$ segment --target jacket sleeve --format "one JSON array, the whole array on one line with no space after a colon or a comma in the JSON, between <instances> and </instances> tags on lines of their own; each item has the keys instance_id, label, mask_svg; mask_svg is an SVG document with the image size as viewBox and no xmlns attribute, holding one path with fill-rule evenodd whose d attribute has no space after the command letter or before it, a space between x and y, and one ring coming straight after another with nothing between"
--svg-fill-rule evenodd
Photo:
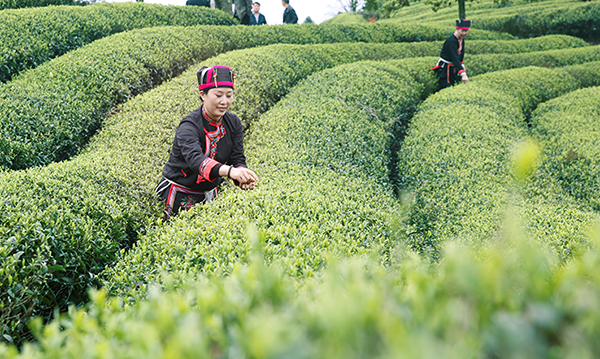
<instances>
[{"instance_id":1,"label":"jacket sleeve","mask_svg":"<svg viewBox=\"0 0 600 359\"><path fill-rule=\"evenodd\" d=\"M204 154L204 150L200 141L204 140L204 133L199 132L204 130L198 128L196 125L188 121L185 121L181 123L176 132L176 142L181 151L181 154L190 169L197 171L197 179L196 183L207 181L212 182L216 177L210 177L211 172L216 166L220 167L222 165L217 161L212 159Z\"/></svg>"}]
</instances>

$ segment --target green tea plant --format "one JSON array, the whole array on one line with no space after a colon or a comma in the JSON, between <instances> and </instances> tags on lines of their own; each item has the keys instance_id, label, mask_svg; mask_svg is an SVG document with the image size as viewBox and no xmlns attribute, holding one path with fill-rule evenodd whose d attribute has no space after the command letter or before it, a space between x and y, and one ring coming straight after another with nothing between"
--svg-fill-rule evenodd
<instances>
[{"instance_id":1,"label":"green tea plant","mask_svg":"<svg viewBox=\"0 0 600 359\"><path fill-rule=\"evenodd\" d=\"M0 83L9 81L21 71L36 67L49 60L101 38L117 33L134 29L168 25L175 26L210 25L235 25L239 23L235 18L222 12L202 7L162 6L160 5L131 2L129 3L102 3L89 6L62 6L0 11L0 55Z\"/></svg>"},{"instance_id":2,"label":"green tea plant","mask_svg":"<svg viewBox=\"0 0 600 359\"><path fill-rule=\"evenodd\" d=\"M320 27L316 25L294 27L221 27L217 26L197 27L162 27L129 31L101 39L46 63L35 69L23 73L16 79L0 87L0 111L2 118L0 125L0 167L7 169L23 169L69 158L82 147L101 125L103 120L120 104L132 97L147 90L176 75L196 61L235 49L278 43L378 42L416 41L426 39L443 40L443 33L423 26L421 30L403 26L338 26Z\"/></svg>"},{"instance_id":3,"label":"green tea plant","mask_svg":"<svg viewBox=\"0 0 600 359\"><path fill-rule=\"evenodd\" d=\"M154 227L159 216L152 193L170 147L174 126L198 104L194 67L174 81L162 85L159 90L131 100L121 111L108 119L106 125L81 154L71 160L29 170L2 173L0 192L3 196L2 209L6 219L1 226L3 237L11 239L4 244L2 266L5 276L0 293L12 292L13 296L2 296L3 332L16 337L30 318L35 316L48 317L55 307L65 309L67 305L85 300L85 288L96 283L96 276L102 268L115 262L121 249L129 247L138 237ZM305 77L324 68L365 58L381 59L385 56L397 57L401 53L414 54L434 48L433 44L341 44L302 46L280 45L228 53L205 62L232 66L239 75L233 112L252 118L279 100L275 97L254 97L267 92L263 84L279 84L272 90L282 96L300 80L298 73ZM436 83L428 68L437 58L405 61L419 67L404 70L419 77L401 84L432 89ZM372 108L401 108L408 114L428 92L424 92L405 103L389 105L395 98L380 93L381 100L371 99ZM307 221L329 194L327 182L338 183L336 177L332 175L310 187L323 187L323 192L314 192L312 208L305 217L295 216L300 221ZM348 210L331 210L333 235L338 241L345 237L337 232L347 227L342 216L363 199L345 200ZM370 161L358 156L347 167L373 165L377 170L378 186L385 186L387 175L387 160ZM372 208L357 213L365 218L357 228L358 233L375 221L380 228L385 221L371 213ZM294 231L293 226L273 227L273 238L280 238L285 231ZM379 151L387 156L389 138L385 133ZM131 269L146 272L146 262L137 264L130 260ZM236 237L229 232L209 233L217 239ZM357 183L349 198L372 190L362 191ZM197 255L189 264L202 263L208 259ZM131 281L120 284L124 288L137 281L136 274L131 274ZM261 200L266 208L272 208L272 202L266 197ZM308 186L314 181L302 176L301 182ZM344 153L344 140L334 153ZM314 231L318 226L313 221L306 231ZM303 272L307 266L298 262L298 271ZM282 196L301 196L303 191L287 194ZM309 266L319 268L317 257ZM539 53L531 54L531 62L540 57ZM353 244L353 252L364 247ZM248 122L250 137L253 131L252 124ZM145 274L140 276L142 285L147 278ZM385 76L392 79L398 77L395 73ZM286 71L294 65L298 72ZM368 105L360 113L372 111ZM231 264L239 254L231 254ZM216 263L213 268L229 268ZM480 59L489 63L493 56ZM231 229L244 225L242 220ZM242 253L230 250L219 253ZM399 88L400 93L408 93L406 89ZM225 197L218 203L227 203ZM539 43L529 43L537 48ZM507 65L496 63L499 68Z\"/></svg>"},{"instance_id":4,"label":"green tea plant","mask_svg":"<svg viewBox=\"0 0 600 359\"><path fill-rule=\"evenodd\" d=\"M536 109L531 119L532 127L541 141L546 144L544 153L548 160L548 169L547 173L558 179L560 187L579 201L584 203L596 212L600 211L598 176L598 150L595 142L598 137L598 125L595 120L598 116L598 87L579 90L545 103Z\"/></svg>"},{"instance_id":5,"label":"green tea plant","mask_svg":"<svg viewBox=\"0 0 600 359\"><path fill-rule=\"evenodd\" d=\"M29 0L0 0L0 10L7 9L14 9L30 7L43 7L53 5L75 5L79 4L84 5L88 2L87 1L71 0L39 0L35 1Z\"/></svg>"},{"instance_id":6,"label":"green tea plant","mask_svg":"<svg viewBox=\"0 0 600 359\"><path fill-rule=\"evenodd\" d=\"M598 116L598 86L575 91L542 104L532 113L531 120L532 134L543 147L542 158L538 169L524 191L526 200L523 209L523 217L528 219L526 226L533 228L529 231L541 241L548 243L561 243L564 247L565 255L573 256L575 252L583 249L565 242L565 238L576 237L572 242L588 244L591 225L597 217L600 210L598 190L598 170L596 141L598 137L598 130L595 120Z\"/></svg>"},{"instance_id":7,"label":"green tea plant","mask_svg":"<svg viewBox=\"0 0 600 359\"><path fill-rule=\"evenodd\" d=\"M442 242L456 238L466 241L496 237L504 215L505 203L511 202L509 186L512 180L511 174L507 167L512 147L529 136L526 119L539 104L584 86L596 85L599 72L597 62L565 68L558 70L537 67L491 73L476 77L471 84L443 91L429 98L421 107L418 115L413 119L407 136L398 155L401 186L414 195L415 203L407 222L411 247L436 258ZM552 244L567 259L572 248L581 244L576 241L584 236L575 230L562 232ZM570 219L580 218L590 223L590 215L577 215L577 209L566 203L564 208L571 208ZM548 223L560 222L558 212L547 219ZM552 212L538 209L546 214ZM573 228L582 228L574 223ZM538 192L544 188L537 187Z\"/></svg>"},{"instance_id":8,"label":"green tea plant","mask_svg":"<svg viewBox=\"0 0 600 359\"><path fill-rule=\"evenodd\" d=\"M26 344L21 352L0 344L0 354L7 358L164 358L169 357L190 358L223 356L233 353L250 358L280 357L323 358L369 357L374 358L410 358L521 357L536 358L584 356L594 357L600 350L597 340L600 317L595 309L600 303L600 279L596 271L600 261L597 234L594 248L577 257L568 265L558 265L556 256L539 243L516 233L475 247L448 242L444 247L444 260L434 268L424 259L401 247L394 250L394 264L384 268L374 256L361 255L347 260L329 257L322 275L300 281L288 276L278 261L268 266L263 263L264 247L268 246L267 239L250 231L251 254L248 265L236 264L228 276L211 277L162 274L162 286L153 286L145 297L131 300L108 296L106 290L92 291L92 300L85 308L75 309L44 327L39 319L33 324L39 342ZM518 227L518 223L507 222L505 227Z\"/></svg>"},{"instance_id":9,"label":"green tea plant","mask_svg":"<svg viewBox=\"0 0 600 359\"><path fill-rule=\"evenodd\" d=\"M579 37L588 41L597 42L600 37L600 33L598 29L598 12L600 8L597 3L589 2L557 0L549 0L540 2L533 2L526 4L513 4L499 9L492 1L467 2L467 17L474 20L472 29L481 29L504 32L522 38L534 37L552 34L565 34ZM446 8L433 13L427 3L416 3L395 12L392 18L379 20L383 23L424 23L452 29L456 18L456 8Z\"/></svg>"}]
</instances>

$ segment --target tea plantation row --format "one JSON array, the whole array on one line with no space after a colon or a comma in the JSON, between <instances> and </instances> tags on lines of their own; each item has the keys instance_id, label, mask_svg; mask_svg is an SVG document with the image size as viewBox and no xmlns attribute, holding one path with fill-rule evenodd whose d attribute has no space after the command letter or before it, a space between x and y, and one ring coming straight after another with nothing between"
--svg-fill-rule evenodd
<instances>
[{"instance_id":1,"label":"tea plantation row","mask_svg":"<svg viewBox=\"0 0 600 359\"><path fill-rule=\"evenodd\" d=\"M114 108L128 99L180 73L194 62L230 50L277 43L386 42L433 40L443 40L447 35L443 31L422 27L418 29L407 26L366 26L362 25L321 27L315 26L293 26L257 27L235 26L178 27L174 26L129 31L98 40L23 74L14 80L0 87L0 111L2 118L0 122L0 167L11 169L22 169L67 159L78 151L101 125L102 121ZM481 31L473 37L499 37L493 33Z\"/></svg>"},{"instance_id":2,"label":"tea plantation row","mask_svg":"<svg viewBox=\"0 0 600 359\"><path fill-rule=\"evenodd\" d=\"M159 175L171 140L173 126L198 103L189 103L197 94L194 76L188 74L183 83L179 83L177 89L166 94L160 93L151 101L141 104L134 102L131 106L135 109L111 118L112 126L102 132L84 153L71 161L19 172L7 172L2 175L3 213L1 230L4 238L8 238L2 248L4 281L2 293L9 293L2 298L3 332L11 333L20 328L32 316L47 314L57 305L63 308L69 303L77 303L84 299L84 289L95 282L95 276L106 265L114 262L119 249L129 246L147 228L151 228L158 209L152 206L152 179ZM305 76L324 67L347 61L355 61L362 56L381 56L386 45L392 48L428 45L393 45L339 44L291 48L281 45L270 48L234 52L219 61L236 68L239 76L235 113L256 114L268 108L268 101L278 101L266 97L259 102L252 96L263 91L264 84L280 84L281 89L289 89L297 79L284 70L292 64L303 71ZM572 53L578 51L595 51L592 47L559 51L554 54L555 60L561 62L575 60ZM492 60L491 55L480 62L494 64L499 68L509 65ZM434 57L419 62L422 71L436 61ZM431 75L426 70L422 77L433 87ZM532 63L541 58L540 53L529 55ZM290 77L290 83L281 82L285 73ZM367 51L370 45L375 51ZM283 71L271 71L278 67Z\"/></svg>"},{"instance_id":3,"label":"tea plantation row","mask_svg":"<svg viewBox=\"0 0 600 359\"><path fill-rule=\"evenodd\" d=\"M600 66L598 62L590 62L583 65L564 67L559 69L535 68L492 73L480 76L475 84L441 92L428 98L421 107L418 115L413 119L409 132L398 155L401 186L415 195L415 204L410 214L409 225L410 241L413 248L437 257L439 245L448 239L457 238L468 242L494 237L504 220L504 204L511 201L511 186L513 181L508 167L512 150L527 137L528 132L526 120L538 104L579 88L599 85ZM552 242L565 258L570 256L570 247L577 247L580 241L573 239L584 237L574 216L565 210L544 211L547 217L543 222L553 226L565 220L575 227L565 231L555 231ZM531 231L536 235L546 230L541 224L530 223ZM549 193L539 184L536 191L545 196ZM568 208L569 200L561 200L559 207ZM535 210L542 211L542 204L538 203ZM546 175L552 175L551 171L546 171ZM580 126L578 131L586 131ZM589 224L590 218L584 217ZM575 169L574 173L582 173Z\"/></svg>"},{"instance_id":4,"label":"tea plantation row","mask_svg":"<svg viewBox=\"0 0 600 359\"><path fill-rule=\"evenodd\" d=\"M2 333L12 333L24 330L23 324L32 316L48 315L56 305L64 309L68 303L81 303L85 298L85 288L95 283L95 276L107 265L114 262L119 249L128 247L154 217L151 193L145 186L138 187L160 173L169 140L171 127L159 138L156 129L146 122L125 130L130 131L144 129L150 132L143 135L130 133L119 136L109 131L96 143L102 150L88 152L72 161L29 170L4 173L0 190L4 199L1 205L4 215L0 220L0 231L7 240L0 249L2 260L2 318ZM307 46L291 52L289 47L279 46L270 51L263 49L249 50L236 53L236 67L241 91L237 91L238 104L247 104L236 112L248 119L266 110L291 88L300 78L318 70L338 64L369 58L379 59L395 57L399 54L419 54L423 51L432 51L439 43L421 43L417 44L350 44ZM572 39L551 37L545 40L524 42L536 48L543 42L562 44ZM179 120L185 115L184 111L171 109L160 115ZM198 93L193 81L183 87L194 94L186 100L181 99L180 103L186 103ZM172 94L155 101L148 109L155 112ZM163 138L158 154L148 150L157 148L157 143L151 140ZM268 96L255 97L266 92L271 90ZM284 82L281 77L282 72L288 76ZM292 63L296 71L289 72ZM121 148L130 145L135 148ZM270 63L268 71L264 67Z\"/></svg>"},{"instance_id":5,"label":"tea plantation row","mask_svg":"<svg viewBox=\"0 0 600 359\"><path fill-rule=\"evenodd\" d=\"M597 220L600 209L599 181L600 169L598 162L598 126L597 121L599 108L598 99L599 87L593 87L576 91L544 103L535 110L530 119L532 128L531 135L541 144L543 152L539 166L532 179L524 191L526 201L523 207L524 217L529 219L527 225L540 241L544 241L567 249L569 254L575 255L586 248L589 240L590 224ZM589 65L598 66L597 62Z\"/></svg>"},{"instance_id":6,"label":"tea plantation row","mask_svg":"<svg viewBox=\"0 0 600 359\"><path fill-rule=\"evenodd\" d=\"M499 8L491 1L486 1L467 3L466 13L468 18L473 20L472 29L482 29L507 33L522 38L534 37L551 34L565 34L579 37L587 41L600 42L600 5L596 2L589 2L557 0L541 1L522 4L513 3L508 6ZM397 11L391 19L380 20L385 23L419 23L425 21L429 24L449 27L453 26L456 18L456 7L450 7L432 12L429 4L423 3L417 3Z\"/></svg>"},{"instance_id":7,"label":"tea plantation row","mask_svg":"<svg viewBox=\"0 0 600 359\"><path fill-rule=\"evenodd\" d=\"M134 29L168 25L175 26L210 25L234 25L239 23L235 18L222 12L203 7L187 6L165 6L133 2L135 3L102 3L91 6L57 6L0 11L0 83L8 81L21 71L36 67L49 60L98 39L117 33Z\"/></svg>"},{"instance_id":8,"label":"tea plantation row","mask_svg":"<svg viewBox=\"0 0 600 359\"><path fill-rule=\"evenodd\" d=\"M75 0L0 0L0 9L15 9L29 7L43 7L53 5L72 5L81 3L82 4L86 4L85 0L80 2Z\"/></svg>"},{"instance_id":9,"label":"tea plantation row","mask_svg":"<svg viewBox=\"0 0 600 359\"><path fill-rule=\"evenodd\" d=\"M302 81L289 95L253 125L249 154L264 181L255 192L225 191L219 201L196 208L143 239L122 264L122 271L151 255L143 274L163 284L146 291L123 291L125 299L107 298L105 290L95 294L87 311L71 309L68 316L42 329L39 319L35 326L40 334L39 344L25 346L22 356L12 349L0 348L8 357L147 358L225 356L241 353L250 358L279 357L320 358L345 357L509 357L523 355L529 358L592 356L599 351L596 339L600 317L595 309L600 302L600 281L596 271L600 258L596 249L574 259L569 266L557 266L557 258L542 246L519 235L519 222L506 224L504 235L485 245L462 246L447 242L442 263L436 269L394 240L392 219L401 219L402 212L386 185L382 186L364 173L385 174L385 131L405 104L418 103L422 91L431 91L435 82L423 65L431 59L361 62L323 71ZM119 116L132 117L144 104L178 91L195 75L193 71L129 103ZM542 67L503 72L504 78L534 82ZM258 224L258 235L251 230L245 240L244 227L247 222ZM494 74L471 77L473 83L490 82ZM372 80L373 93L361 91L368 74ZM109 270L108 277L114 282L132 280L129 276L113 277ZM531 97L521 92L520 99L529 102ZM200 266L208 276L197 273ZM355 259L338 259L350 255Z\"/></svg>"}]
</instances>

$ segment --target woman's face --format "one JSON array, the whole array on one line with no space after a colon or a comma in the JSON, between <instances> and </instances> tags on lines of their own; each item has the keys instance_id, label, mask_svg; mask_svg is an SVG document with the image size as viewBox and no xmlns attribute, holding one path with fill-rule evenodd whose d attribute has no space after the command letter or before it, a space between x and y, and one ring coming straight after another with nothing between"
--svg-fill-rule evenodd
<instances>
[{"instance_id":1,"label":"woman's face","mask_svg":"<svg viewBox=\"0 0 600 359\"><path fill-rule=\"evenodd\" d=\"M200 92L200 95L203 100L205 109L210 117L216 120L221 118L228 110L232 103L233 99L233 89L226 87L218 88L209 89L207 93L203 91Z\"/></svg>"}]
</instances>

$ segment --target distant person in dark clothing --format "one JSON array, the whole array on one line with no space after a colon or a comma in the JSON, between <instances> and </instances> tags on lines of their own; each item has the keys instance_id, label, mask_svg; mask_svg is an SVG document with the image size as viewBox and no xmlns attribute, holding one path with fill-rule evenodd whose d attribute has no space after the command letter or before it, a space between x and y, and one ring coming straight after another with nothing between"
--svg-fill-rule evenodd
<instances>
[{"instance_id":1,"label":"distant person in dark clothing","mask_svg":"<svg viewBox=\"0 0 600 359\"><path fill-rule=\"evenodd\" d=\"M444 42L438 62L436 66L430 69L435 70L439 78L440 89L452 86L460 81L466 83L469 82L463 62L465 51L465 44L464 40L468 33L471 24L471 20L456 20L456 31Z\"/></svg>"},{"instance_id":2,"label":"distant person in dark clothing","mask_svg":"<svg viewBox=\"0 0 600 359\"><path fill-rule=\"evenodd\" d=\"M250 20L252 9L252 0L235 0L233 1L235 8L234 16L239 20L241 24L246 25L250 25Z\"/></svg>"},{"instance_id":3,"label":"distant person in dark clothing","mask_svg":"<svg viewBox=\"0 0 600 359\"><path fill-rule=\"evenodd\" d=\"M210 7L210 0L187 0L186 3L186 5L190 5L201 6Z\"/></svg>"},{"instance_id":4,"label":"distant person in dark clothing","mask_svg":"<svg viewBox=\"0 0 600 359\"><path fill-rule=\"evenodd\" d=\"M297 15L295 11L289 4L289 0L282 0L282 4L285 8L283 15L283 23L286 24L296 24L298 23L298 19Z\"/></svg>"},{"instance_id":5,"label":"distant person in dark clothing","mask_svg":"<svg viewBox=\"0 0 600 359\"><path fill-rule=\"evenodd\" d=\"M266 20L264 15L260 13L260 3L254 1L252 9L252 12L250 16L250 20L249 24L252 25L260 25L267 24Z\"/></svg>"}]
</instances>

